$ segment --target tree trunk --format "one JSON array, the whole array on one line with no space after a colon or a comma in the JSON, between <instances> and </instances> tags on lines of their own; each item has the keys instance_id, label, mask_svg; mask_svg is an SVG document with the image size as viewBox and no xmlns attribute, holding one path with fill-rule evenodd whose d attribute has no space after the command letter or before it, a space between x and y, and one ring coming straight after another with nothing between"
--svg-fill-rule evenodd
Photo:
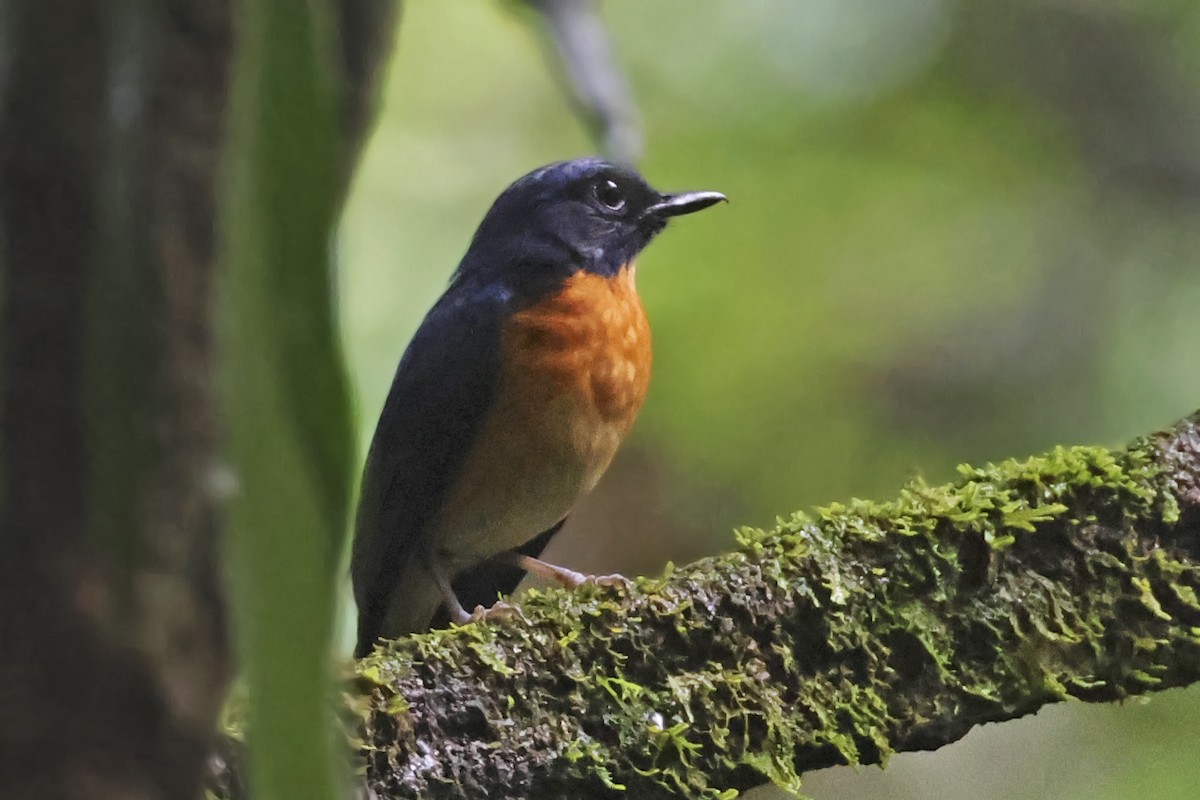
<instances>
[{"instance_id":1,"label":"tree trunk","mask_svg":"<svg viewBox=\"0 0 1200 800\"><path fill-rule=\"evenodd\" d=\"M196 796L231 669L217 561L221 503L231 481L219 465L213 317L214 217L233 41L228 0L130 0L110 4L5 0L0 9L0 503L0 796L6 798L175 798ZM393 4L382 0L342 0L344 179L372 114L374 78L390 40Z\"/></svg>"}]
</instances>

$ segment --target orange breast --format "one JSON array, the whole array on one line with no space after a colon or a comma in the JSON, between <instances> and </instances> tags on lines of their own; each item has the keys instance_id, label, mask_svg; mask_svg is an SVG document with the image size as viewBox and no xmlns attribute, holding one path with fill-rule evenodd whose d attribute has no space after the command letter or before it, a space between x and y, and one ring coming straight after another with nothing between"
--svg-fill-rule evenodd
<instances>
[{"instance_id":1,"label":"orange breast","mask_svg":"<svg viewBox=\"0 0 1200 800\"><path fill-rule=\"evenodd\" d=\"M562 519L603 474L642 404L649 381L651 350L648 325L636 293L632 266L610 280L582 272L571 278L557 295L514 315L504 326L500 380L495 400L459 475L433 524L435 546L453 570L522 544Z\"/></svg>"},{"instance_id":2,"label":"orange breast","mask_svg":"<svg viewBox=\"0 0 1200 800\"><path fill-rule=\"evenodd\" d=\"M628 431L642 404L649 383L651 364L651 338L648 323L636 291L633 264L611 279L581 271L570 278L558 295L514 315L506 329L504 348L512 366L554 393L574 395L585 411L592 411L606 422Z\"/></svg>"}]
</instances>

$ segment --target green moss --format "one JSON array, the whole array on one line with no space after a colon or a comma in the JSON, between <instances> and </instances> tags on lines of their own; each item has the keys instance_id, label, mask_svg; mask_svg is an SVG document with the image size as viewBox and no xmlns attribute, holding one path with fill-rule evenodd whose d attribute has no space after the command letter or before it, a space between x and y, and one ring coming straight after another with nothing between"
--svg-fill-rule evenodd
<instances>
[{"instance_id":1,"label":"green moss","mask_svg":"<svg viewBox=\"0 0 1200 800\"><path fill-rule=\"evenodd\" d=\"M415 636L361 662L361 687L373 699L363 736L379 759L372 768L386 796L471 797L734 797L737 790L765 780L795 792L805 770L830 764L884 762L892 752L954 740L977 721L1012 718L1058 698L1111 699L1200 678L1197 554L1172 545L1162 531L1181 516L1150 442L1126 451L1060 447L1038 458L959 469L959 482L941 487L914 479L889 502L852 500L781 520L773 531L740 529L738 551L623 588L585 587L575 592L532 592L523 598L520 617ZM414 766L431 760L439 766L434 778Z\"/></svg>"}]
</instances>

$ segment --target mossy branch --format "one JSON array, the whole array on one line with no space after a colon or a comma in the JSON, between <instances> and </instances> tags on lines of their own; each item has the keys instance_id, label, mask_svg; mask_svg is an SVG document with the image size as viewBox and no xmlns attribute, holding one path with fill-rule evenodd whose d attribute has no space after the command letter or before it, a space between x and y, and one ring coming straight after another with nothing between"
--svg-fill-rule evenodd
<instances>
[{"instance_id":1,"label":"mossy branch","mask_svg":"<svg viewBox=\"0 0 1200 800\"><path fill-rule=\"evenodd\" d=\"M680 568L626 590L601 588L531 594L521 604L521 617L420 635L388 645L359 664L346 704L369 784L380 797L413 798L731 798L743 789L769 781L796 790L804 771L836 764L883 762L892 752L931 749L957 740L976 724L1022 716L1056 700L1109 701L1200 681L1200 412L1167 432L1135 442L1128 449L1062 448L1027 461L960 469L960 481L943 487L913 481L892 502L839 504L783 522L771 532L742 530L737 552Z\"/></svg>"}]
</instances>

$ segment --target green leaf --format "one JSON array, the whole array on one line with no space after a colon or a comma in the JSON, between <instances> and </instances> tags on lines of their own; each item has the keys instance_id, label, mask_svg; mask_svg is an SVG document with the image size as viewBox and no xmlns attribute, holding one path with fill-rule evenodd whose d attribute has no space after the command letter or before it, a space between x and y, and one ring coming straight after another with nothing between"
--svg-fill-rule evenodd
<instances>
[{"instance_id":1,"label":"green leaf","mask_svg":"<svg viewBox=\"0 0 1200 800\"><path fill-rule=\"evenodd\" d=\"M329 255L339 201L339 147L332 16L322 1L258 0L241 3L237 19L238 51L233 80L230 137L223 211L225 262L221 294L224 406L237 492L229 513L228 559L234 597L234 618L242 665L249 687L249 747L255 798L336 797L340 785L331 748L333 718L327 704L336 569L346 527L353 439L344 370L333 312Z\"/></svg>"}]
</instances>

